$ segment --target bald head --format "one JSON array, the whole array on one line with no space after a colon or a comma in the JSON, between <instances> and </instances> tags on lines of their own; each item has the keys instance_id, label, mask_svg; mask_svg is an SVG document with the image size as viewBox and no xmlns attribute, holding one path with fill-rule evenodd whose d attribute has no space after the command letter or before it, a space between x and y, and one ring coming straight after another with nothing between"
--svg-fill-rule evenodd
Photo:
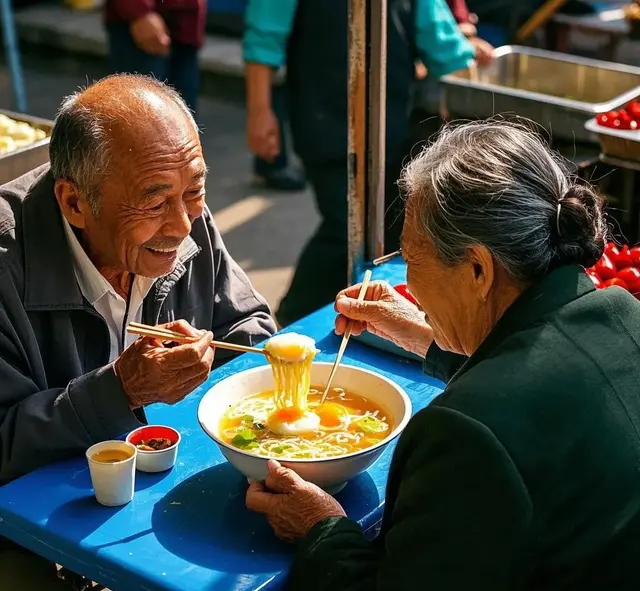
<instances>
[{"instance_id":1,"label":"bald head","mask_svg":"<svg viewBox=\"0 0 640 591\"><path fill-rule=\"evenodd\" d=\"M193 116L179 94L169 86L151 77L132 74L117 74L103 79L64 99L58 112L51 137L50 148L51 170L55 180L64 179L74 182L96 212L99 206L99 184L116 161L159 138L170 144L176 135L198 132Z\"/></svg>"},{"instance_id":2,"label":"bald head","mask_svg":"<svg viewBox=\"0 0 640 591\"><path fill-rule=\"evenodd\" d=\"M149 277L160 277L173 269L181 242L191 233L191 224L204 212L206 170L197 128L192 115L179 95L169 87L151 78L134 75L118 75L107 78L64 100L55 122L50 145L51 170L55 180L54 191L63 216L79 235L90 258L105 276L127 273Z\"/></svg>"}]
</instances>

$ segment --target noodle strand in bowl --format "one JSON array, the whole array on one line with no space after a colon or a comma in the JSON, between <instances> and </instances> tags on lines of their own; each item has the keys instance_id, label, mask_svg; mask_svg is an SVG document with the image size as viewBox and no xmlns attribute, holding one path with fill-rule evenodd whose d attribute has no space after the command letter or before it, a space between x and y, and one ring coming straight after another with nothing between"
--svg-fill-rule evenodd
<instances>
[{"instance_id":1,"label":"noodle strand in bowl","mask_svg":"<svg viewBox=\"0 0 640 591\"><path fill-rule=\"evenodd\" d=\"M319 459L338 457L376 445L386 437L391 428L382 409L360 396L353 395L341 388L331 388L325 402L321 404L324 388L311 386L311 370L316 350L314 340L291 332L274 336L264 345L275 381L273 390L256 394L243 399L229 409L222 420L220 427L221 438L235 447L259 456L296 460Z\"/></svg>"}]
</instances>

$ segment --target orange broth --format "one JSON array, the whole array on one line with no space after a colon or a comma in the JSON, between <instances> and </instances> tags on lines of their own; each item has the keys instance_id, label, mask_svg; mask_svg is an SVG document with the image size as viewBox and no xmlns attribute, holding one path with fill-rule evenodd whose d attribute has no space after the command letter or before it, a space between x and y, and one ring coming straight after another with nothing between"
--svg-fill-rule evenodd
<instances>
[{"instance_id":1,"label":"orange broth","mask_svg":"<svg viewBox=\"0 0 640 591\"><path fill-rule=\"evenodd\" d=\"M322 397L323 387L311 387L307 398L309 412L316 413L322 422L319 430L292 435L284 435L270 430L266 424L267 416L286 422L299 420L305 413L297 408L276 409L275 405L263 404L273 400L273 391L269 390L247 397L229 409L221 421L219 433L222 440L228 444L247 452L266 457L298 459L318 459L330 457L337 457L372 447L387 437L394 429L385 410L366 398L339 388L332 388L322 406L318 406ZM255 400L262 401L262 408L255 416L249 413L232 417L228 414L238 414L240 407L250 406Z\"/></svg>"}]
</instances>

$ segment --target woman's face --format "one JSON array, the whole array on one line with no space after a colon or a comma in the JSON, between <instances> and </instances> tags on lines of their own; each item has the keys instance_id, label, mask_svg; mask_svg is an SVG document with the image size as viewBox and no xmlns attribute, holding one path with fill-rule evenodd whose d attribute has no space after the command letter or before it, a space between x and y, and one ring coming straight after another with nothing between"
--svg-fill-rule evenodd
<instances>
[{"instance_id":1,"label":"woman's face","mask_svg":"<svg viewBox=\"0 0 640 591\"><path fill-rule=\"evenodd\" d=\"M432 243L417 231L408 210L403 231L402 251L407 264L407 286L424 311L426 320L433 328L435 342L442 349L470 356L485 338L504 311L520 292L509 288L504 291L499 290L500 279L495 276L496 269L493 258L487 249L482 246L469 248L467 260L453 266L444 265L439 258Z\"/></svg>"}]
</instances>

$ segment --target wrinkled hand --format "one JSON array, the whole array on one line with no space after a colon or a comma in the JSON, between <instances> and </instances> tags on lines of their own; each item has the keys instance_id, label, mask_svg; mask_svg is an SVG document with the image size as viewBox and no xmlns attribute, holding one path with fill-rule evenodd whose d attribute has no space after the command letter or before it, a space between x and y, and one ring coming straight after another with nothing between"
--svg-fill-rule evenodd
<instances>
[{"instance_id":1,"label":"wrinkled hand","mask_svg":"<svg viewBox=\"0 0 640 591\"><path fill-rule=\"evenodd\" d=\"M353 320L352 335L358 335L365 330L390 341L402 348L423 357L433 339L431 327L427 324L421 311L386 282L374 280L368 287L364 301L357 302L360 284L349 287L338 294L335 304L335 309L339 314L335 323L336 334L340 335L345 332L349 320Z\"/></svg>"},{"instance_id":2,"label":"wrinkled hand","mask_svg":"<svg viewBox=\"0 0 640 591\"><path fill-rule=\"evenodd\" d=\"M130 25L130 31L136 45L143 51L149 54L163 56L168 54L171 46L171 40L167 26L161 15L156 12L150 12L142 17L134 21Z\"/></svg>"},{"instance_id":3,"label":"wrinkled hand","mask_svg":"<svg viewBox=\"0 0 640 591\"><path fill-rule=\"evenodd\" d=\"M494 58L494 47L486 41L478 37L475 37L470 40L475 50L475 58L479 67L485 67L490 66Z\"/></svg>"},{"instance_id":4,"label":"wrinkled hand","mask_svg":"<svg viewBox=\"0 0 640 591\"><path fill-rule=\"evenodd\" d=\"M267 161L272 161L280 152L280 132L278 122L276 116L271 108L249 109L247 124L247 140L249 148L254 154Z\"/></svg>"},{"instance_id":5,"label":"wrinkled hand","mask_svg":"<svg viewBox=\"0 0 640 591\"><path fill-rule=\"evenodd\" d=\"M129 400L130 407L133 409L157 402L173 404L181 400L208 378L214 358L214 349L209 346L213 338L212 332L197 331L183 320L161 325L161 327L192 337L192 341L171 348L165 347L157 339L143 337L139 338L126 349L115 362L114 369Z\"/></svg>"},{"instance_id":6,"label":"wrinkled hand","mask_svg":"<svg viewBox=\"0 0 640 591\"><path fill-rule=\"evenodd\" d=\"M276 536L286 541L294 541L306 535L313 526L323 519L329 517L342 517L346 515L340 504L330 495L315 485L306 481L293 471L283 466L275 460L270 460L268 464L268 476L264 482L253 482L249 487L246 497L246 505L251 510L265 515Z\"/></svg>"}]
</instances>

